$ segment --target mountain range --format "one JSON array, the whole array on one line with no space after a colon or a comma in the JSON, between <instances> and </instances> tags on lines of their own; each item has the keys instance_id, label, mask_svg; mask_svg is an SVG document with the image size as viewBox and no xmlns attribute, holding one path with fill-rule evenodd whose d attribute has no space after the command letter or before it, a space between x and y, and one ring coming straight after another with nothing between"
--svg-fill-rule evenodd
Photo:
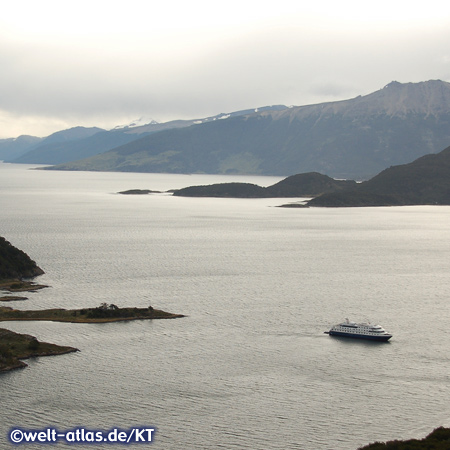
<instances>
[{"instance_id":1,"label":"mountain range","mask_svg":"<svg viewBox=\"0 0 450 450\"><path fill-rule=\"evenodd\" d=\"M220 114L206 118L187 120L176 120L164 123L159 123L149 118L150 122L142 125L142 118L129 124L116 127L110 131L95 127L88 128L80 126L57 132L45 138L41 138L29 136L0 140L0 160L13 163L42 164L59 164L90 157L107 151L141 138L150 134L165 130L183 128L187 127L252 113L257 110L244 110L225 114ZM271 106L261 108L260 111L285 109L285 106Z\"/></svg>"},{"instance_id":2,"label":"mountain range","mask_svg":"<svg viewBox=\"0 0 450 450\"><path fill-rule=\"evenodd\" d=\"M34 154L25 153L18 159L8 159L13 162L25 162L57 165L49 168L59 170L128 171L143 172L249 174L286 176L299 173L318 172L332 177L362 180L368 179L389 166L407 163L423 155L436 153L450 145L450 83L438 80L416 83L392 82L374 93L342 101L294 107L277 106L220 115L207 119L168 122L164 124L151 123L143 126L129 127L108 131L102 130L90 136L53 147L51 159L44 139L33 148Z\"/></svg>"}]
</instances>

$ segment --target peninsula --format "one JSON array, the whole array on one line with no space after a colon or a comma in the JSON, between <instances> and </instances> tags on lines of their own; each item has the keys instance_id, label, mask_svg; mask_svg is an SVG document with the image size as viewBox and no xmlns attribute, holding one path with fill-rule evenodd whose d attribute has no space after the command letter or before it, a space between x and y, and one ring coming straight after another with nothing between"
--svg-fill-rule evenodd
<instances>
[{"instance_id":1,"label":"peninsula","mask_svg":"<svg viewBox=\"0 0 450 450\"><path fill-rule=\"evenodd\" d=\"M35 337L25 334L20 334L6 329L0 328L0 372L4 372L16 369L27 367L27 364L20 360L34 357L60 355L78 351L78 349L71 347L52 344L38 341Z\"/></svg>"},{"instance_id":2,"label":"peninsula","mask_svg":"<svg viewBox=\"0 0 450 450\"><path fill-rule=\"evenodd\" d=\"M162 319L171 319L185 317L185 315L169 313L161 310L155 309L151 306L147 308L126 307L120 308L113 304L109 305L105 303L95 308L71 309L68 310L60 308L43 310L19 310L4 306L0 308L0 321L50 321L80 323L100 323L137 320Z\"/></svg>"},{"instance_id":3,"label":"peninsula","mask_svg":"<svg viewBox=\"0 0 450 450\"><path fill-rule=\"evenodd\" d=\"M19 310L4 306L0 306L0 321L53 321L77 323L99 323L123 321L157 319L168 319L184 317L180 314L173 314L160 310L155 309L151 306L146 308L128 307L120 308L113 304L102 303L99 307L91 308L75 309ZM76 348L57 345L38 341L35 337L25 334L16 333L6 329L0 328L0 372L26 367L27 365L21 360L27 358L41 356L58 355L78 351ZM44 273L28 255L15 247L4 238L0 236L0 291L17 292L37 290L47 286L34 284L31 278ZM9 301L26 300L27 297L11 296L0 297L0 301Z\"/></svg>"},{"instance_id":4,"label":"peninsula","mask_svg":"<svg viewBox=\"0 0 450 450\"><path fill-rule=\"evenodd\" d=\"M49 286L37 284L30 280L23 280L11 279L9 280L4 280L0 281L0 291L5 291L11 293L15 293L30 292L40 290ZM6 301L27 300L27 297L7 295L8 296L0 296L0 301Z\"/></svg>"}]
</instances>

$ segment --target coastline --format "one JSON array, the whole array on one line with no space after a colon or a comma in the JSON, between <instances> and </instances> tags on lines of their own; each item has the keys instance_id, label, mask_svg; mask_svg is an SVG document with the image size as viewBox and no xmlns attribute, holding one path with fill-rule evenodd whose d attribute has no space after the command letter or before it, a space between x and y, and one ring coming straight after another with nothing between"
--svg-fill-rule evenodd
<instances>
[{"instance_id":1,"label":"coastline","mask_svg":"<svg viewBox=\"0 0 450 450\"><path fill-rule=\"evenodd\" d=\"M151 306L144 308L119 308L115 305L103 303L98 307L94 308L72 309L68 310L60 308L41 310L20 310L5 306L0 306L0 321L52 321L72 323L105 323L137 320L172 319L186 317L181 314L175 314L155 309ZM28 367L23 360L35 357L61 355L80 351L76 348L37 341L36 337L30 335L17 333L0 327L0 374L11 371ZM0 291L12 293L31 292L45 288L50 286L37 284L30 280L14 279L2 279L0 283ZM0 302L20 301L27 300L27 297L11 295L4 295L0 297Z\"/></svg>"},{"instance_id":2,"label":"coastline","mask_svg":"<svg viewBox=\"0 0 450 450\"><path fill-rule=\"evenodd\" d=\"M80 351L76 348L67 346L61 346L54 344L39 341L33 336L14 332L6 329L0 328L0 336L1 340L0 347L0 373L6 372L27 367L28 365L21 360L35 357L60 355Z\"/></svg>"},{"instance_id":3,"label":"coastline","mask_svg":"<svg viewBox=\"0 0 450 450\"><path fill-rule=\"evenodd\" d=\"M114 305L103 304L96 308L72 309L73 310L60 309L36 310L17 310L10 307L0 306L0 321L52 321L74 323L105 323L137 320L172 319L185 317L184 315L170 313L150 307L146 308L119 308ZM58 345L39 341L33 336L17 333L0 327L0 373L27 367L28 365L21 360L34 357L59 355L80 351L76 348Z\"/></svg>"},{"instance_id":4,"label":"coastline","mask_svg":"<svg viewBox=\"0 0 450 450\"><path fill-rule=\"evenodd\" d=\"M34 310L19 310L8 307L0 306L0 321L47 321L77 323L103 323L138 320L167 319L172 319L186 317L181 314L175 314L152 308L113 308L102 306L95 308L74 309L70 310L62 309Z\"/></svg>"},{"instance_id":5,"label":"coastline","mask_svg":"<svg viewBox=\"0 0 450 450\"><path fill-rule=\"evenodd\" d=\"M14 279L12 280L0 280L0 290L11 292L31 292L46 288L50 286L45 285L36 284L32 281L27 281Z\"/></svg>"}]
</instances>

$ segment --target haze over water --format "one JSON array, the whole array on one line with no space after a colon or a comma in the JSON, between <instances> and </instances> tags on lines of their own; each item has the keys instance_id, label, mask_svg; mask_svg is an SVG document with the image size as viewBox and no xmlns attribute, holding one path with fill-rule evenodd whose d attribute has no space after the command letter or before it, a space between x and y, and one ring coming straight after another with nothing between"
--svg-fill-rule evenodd
<instances>
[{"instance_id":1,"label":"haze over water","mask_svg":"<svg viewBox=\"0 0 450 450\"><path fill-rule=\"evenodd\" d=\"M285 209L276 206L297 199L190 199L161 194L142 196L116 195L118 191L135 188L161 190L225 181L243 181L270 186L280 178L36 171L24 166L0 164L0 235L31 256L47 273L36 280L51 287L29 295L29 301L7 304L22 309L91 307L105 302L123 306L147 306L187 315L184 319L102 324L70 324L47 322L4 322L0 327L35 335L40 340L77 347L80 353L28 360L29 368L0 375L0 447L6 445L10 427L72 429L78 426L102 430L148 426L157 428L153 449L172 450L250 449L255 450L349 450L376 441L426 436L433 428L450 423L450 391L448 301L450 294L450 207L333 208ZM378 323L394 335L390 342L382 344L333 338L322 333L345 318ZM29 449L42 449L42 445L25 445ZM94 448L91 444L72 448Z\"/></svg>"}]
</instances>

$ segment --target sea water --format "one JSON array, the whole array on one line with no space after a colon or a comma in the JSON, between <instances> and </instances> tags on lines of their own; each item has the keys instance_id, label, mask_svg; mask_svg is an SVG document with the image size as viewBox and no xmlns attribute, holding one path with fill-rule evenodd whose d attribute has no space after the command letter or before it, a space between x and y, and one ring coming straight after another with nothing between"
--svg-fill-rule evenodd
<instances>
[{"instance_id":1,"label":"sea water","mask_svg":"<svg viewBox=\"0 0 450 450\"><path fill-rule=\"evenodd\" d=\"M40 340L79 348L78 353L27 360L29 368L0 375L0 448L11 448L7 433L13 428L70 430L79 427L100 430L140 426L156 428L153 443L130 446L165 450L260 449L349 450L376 441L426 436L437 426L450 424L450 334L448 305L450 297L450 206L427 206L378 208L277 208L282 204L303 199L224 199L175 197L166 191L192 185L242 181L267 186L281 179L270 177L69 172L31 170L31 166L0 164L0 235L31 256L46 273L35 280L51 287L28 294L28 300L4 305L25 309L94 307L104 302L123 306L152 307L186 315L183 319L97 324L76 324L49 322L3 322L0 326L36 336ZM332 338L323 332L346 318L380 324L394 336L387 344ZM133 196L116 193L134 188L157 190L161 193ZM75 448L111 448L108 444L94 446L80 443ZM43 448L38 443L25 445L29 449Z\"/></svg>"}]
</instances>

